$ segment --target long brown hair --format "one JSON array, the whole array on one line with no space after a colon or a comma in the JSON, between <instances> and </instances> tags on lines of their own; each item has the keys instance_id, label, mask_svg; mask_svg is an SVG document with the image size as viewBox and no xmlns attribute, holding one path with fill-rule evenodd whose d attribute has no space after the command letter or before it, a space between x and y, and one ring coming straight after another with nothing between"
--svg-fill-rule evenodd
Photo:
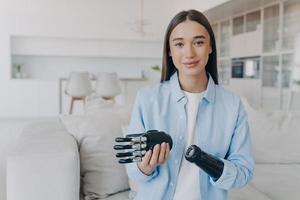
<instances>
[{"instance_id":1,"label":"long brown hair","mask_svg":"<svg viewBox=\"0 0 300 200\"><path fill-rule=\"evenodd\" d=\"M197 22L206 28L210 36L210 44L212 49L212 53L210 53L208 61L205 67L206 72L210 74L216 84L218 84L217 60L217 55L215 39L213 31L211 26L207 18L200 12L196 10L190 10L186 11L182 11L179 13L172 19L167 28L164 40L164 47L163 52L162 67L161 82L163 82L169 80L170 78L177 70L172 60L172 58L169 54L170 50L170 46L169 41L170 35L174 28L179 24L187 20L189 20Z\"/></svg>"}]
</instances>

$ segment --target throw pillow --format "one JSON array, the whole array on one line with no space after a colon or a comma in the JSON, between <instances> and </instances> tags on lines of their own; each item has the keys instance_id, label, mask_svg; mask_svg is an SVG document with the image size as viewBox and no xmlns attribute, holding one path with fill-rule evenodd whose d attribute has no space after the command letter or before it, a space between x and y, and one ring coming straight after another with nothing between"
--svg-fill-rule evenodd
<instances>
[{"instance_id":1,"label":"throw pillow","mask_svg":"<svg viewBox=\"0 0 300 200\"><path fill-rule=\"evenodd\" d=\"M97 112L95 112L81 116L62 116L61 119L67 130L75 137L78 142L81 164L81 190L85 200L99 199L104 198L112 194L129 189L128 180L124 166L119 164L115 156L115 151L113 150L114 140L117 137L122 136L122 120L118 110L115 107L106 105L102 107L97 108Z\"/></svg>"},{"instance_id":2,"label":"throw pillow","mask_svg":"<svg viewBox=\"0 0 300 200\"><path fill-rule=\"evenodd\" d=\"M257 163L299 163L300 161L300 149L299 145L300 137L300 132L298 128L299 123L300 119L300 114L296 113L281 111L272 111L270 112L259 110L252 109L244 98L243 103L247 112L254 152L255 159Z\"/></svg>"}]
</instances>

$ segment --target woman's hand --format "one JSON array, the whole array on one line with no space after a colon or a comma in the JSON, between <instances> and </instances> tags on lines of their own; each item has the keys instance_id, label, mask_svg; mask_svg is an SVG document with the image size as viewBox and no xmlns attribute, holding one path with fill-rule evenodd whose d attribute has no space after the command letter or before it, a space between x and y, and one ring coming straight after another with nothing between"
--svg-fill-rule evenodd
<instances>
[{"instance_id":1,"label":"woman's hand","mask_svg":"<svg viewBox=\"0 0 300 200\"><path fill-rule=\"evenodd\" d=\"M142 159L142 161L137 164L139 169L145 174L147 175L151 175L157 166L160 165L164 164L165 162L168 158L170 150L169 144L164 142L160 145L160 144L155 145L153 149L153 152L152 150L148 150Z\"/></svg>"}]
</instances>

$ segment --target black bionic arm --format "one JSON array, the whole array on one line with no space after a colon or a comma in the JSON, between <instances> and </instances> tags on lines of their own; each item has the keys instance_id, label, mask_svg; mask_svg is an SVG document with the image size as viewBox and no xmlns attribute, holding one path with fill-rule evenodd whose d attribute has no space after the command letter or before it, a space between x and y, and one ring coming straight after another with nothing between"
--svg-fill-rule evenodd
<instances>
[{"instance_id":1,"label":"black bionic arm","mask_svg":"<svg viewBox=\"0 0 300 200\"><path fill-rule=\"evenodd\" d=\"M198 146L194 145L190 145L192 146L189 146L185 154L186 161L187 160L193 163L194 163L204 171L215 180L218 180L221 175L222 175L223 171L224 165L223 161L222 161L216 157L205 152L201 150Z\"/></svg>"},{"instance_id":2,"label":"black bionic arm","mask_svg":"<svg viewBox=\"0 0 300 200\"><path fill-rule=\"evenodd\" d=\"M164 132L155 130L150 130L145 133L133 134L129 134L124 137L119 137L114 140L117 142L122 144L115 145L114 148L116 150L121 150L123 151L118 153L117 152L116 157L121 158L118 162L122 164L134 162L139 162L148 150L153 148L156 144L160 144L164 142L169 143L170 149L171 149L173 144L172 139L169 135Z\"/></svg>"}]
</instances>

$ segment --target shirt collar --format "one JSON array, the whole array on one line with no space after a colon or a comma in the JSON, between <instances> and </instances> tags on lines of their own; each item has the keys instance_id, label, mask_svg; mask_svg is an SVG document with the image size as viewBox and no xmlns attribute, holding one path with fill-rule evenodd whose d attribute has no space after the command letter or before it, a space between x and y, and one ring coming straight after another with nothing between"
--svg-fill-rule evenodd
<instances>
[{"instance_id":1,"label":"shirt collar","mask_svg":"<svg viewBox=\"0 0 300 200\"><path fill-rule=\"evenodd\" d=\"M180 86L178 78L178 72L176 72L171 76L170 80L171 90L174 97L177 102L181 100L181 99L185 97L185 95ZM205 99L209 102L214 103L215 99L215 94L216 86L212 78L208 72L208 83L206 91L204 93L203 99Z\"/></svg>"}]
</instances>

